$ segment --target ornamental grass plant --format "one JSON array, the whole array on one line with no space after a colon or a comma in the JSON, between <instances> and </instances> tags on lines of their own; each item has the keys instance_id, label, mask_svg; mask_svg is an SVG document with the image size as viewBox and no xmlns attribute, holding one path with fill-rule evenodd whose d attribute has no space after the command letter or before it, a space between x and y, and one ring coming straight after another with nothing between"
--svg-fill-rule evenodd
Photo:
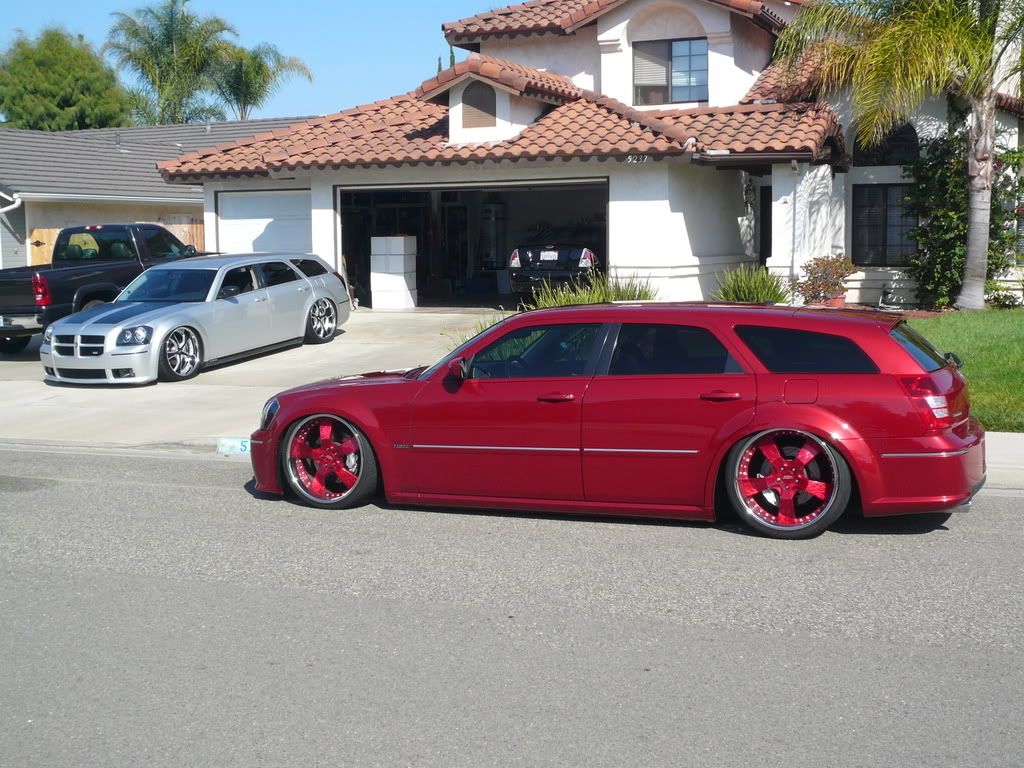
<instances>
[{"instance_id":1,"label":"ornamental grass plant","mask_svg":"<svg viewBox=\"0 0 1024 768\"><path fill-rule=\"evenodd\" d=\"M769 272L765 267L753 264L743 264L738 267L719 273L718 280L718 287L712 296L715 301L766 304L785 304L791 301L792 291L783 277Z\"/></svg>"}]
</instances>

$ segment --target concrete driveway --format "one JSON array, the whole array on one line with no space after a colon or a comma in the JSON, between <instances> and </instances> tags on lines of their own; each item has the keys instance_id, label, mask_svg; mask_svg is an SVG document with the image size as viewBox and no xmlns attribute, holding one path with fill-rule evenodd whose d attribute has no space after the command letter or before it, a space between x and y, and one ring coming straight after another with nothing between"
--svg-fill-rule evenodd
<instances>
[{"instance_id":1,"label":"concrete driveway","mask_svg":"<svg viewBox=\"0 0 1024 768\"><path fill-rule=\"evenodd\" d=\"M375 370L408 367L435 362L453 346L461 334L470 333L481 317L494 315L494 310L449 310L390 313L362 309L354 313L333 342L323 345L298 347L206 371L188 382L135 387L60 385L44 384L38 356L38 338L22 355L0 359L0 441L67 445L98 444L139 447L166 445L208 447L221 438L246 438L256 426L263 403L278 391L317 380Z\"/></svg>"}]
</instances>

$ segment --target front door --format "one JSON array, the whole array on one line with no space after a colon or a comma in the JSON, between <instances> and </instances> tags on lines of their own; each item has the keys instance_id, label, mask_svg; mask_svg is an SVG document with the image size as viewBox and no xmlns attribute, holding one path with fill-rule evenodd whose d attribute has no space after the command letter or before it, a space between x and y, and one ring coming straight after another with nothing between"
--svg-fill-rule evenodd
<instances>
[{"instance_id":1,"label":"front door","mask_svg":"<svg viewBox=\"0 0 1024 768\"><path fill-rule=\"evenodd\" d=\"M209 341L210 349L206 350L207 359L221 358L270 344L272 337L272 318L267 291L259 286L255 273L255 265L233 268L224 274L214 306L215 330ZM225 286L237 286L239 293L233 296L223 296Z\"/></svg>"},{"instance_id":2,"label":"front door","mask_svg":"<svg viewBox=\"0 0 1024 768\"><path fill-rule=\"evenodd\" d=\"M759 236L758 261L764 267L771 256L772 232L772 187L763 185L759 190L759 207L758 226Z\"/></svg>"},{"instance_id":3,"label":"front door","mask_svg":"<svg viewBox=\"0 0 1024 768\"><path fill-rule=\"evenodd\" d=\"M461 382L439 374L422 390L413 405L412 443L417 489L421 493L473 497L583 500L580 449L580 409L591 374L602 325L594 323L562 323L517 327L473 355L468 378Z\"/></svg>"},{"instance_id":4,"label":"front door","mask_svg":"<svg viewBox=\"0 0 1024 768\"><path fill-rule=\"evenodd\" d=\"M733 433L753 418L756 389L754 375L745 372L732 354L709 329L691 325L632 323L622 325L606 372L595 375L584 398L582 417L583 472L586 501L655 504L701 508L712 456L721 436Z\"/></svg>"}]
</instances>

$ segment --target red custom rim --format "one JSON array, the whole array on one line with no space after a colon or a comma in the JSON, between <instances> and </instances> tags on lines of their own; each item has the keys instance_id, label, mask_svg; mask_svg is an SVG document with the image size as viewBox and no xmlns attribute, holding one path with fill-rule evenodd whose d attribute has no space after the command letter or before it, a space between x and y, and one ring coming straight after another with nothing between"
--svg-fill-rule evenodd
<instances>
[{"instance_id":1,"label":"red custom rim","mask_svg":"<svg viewBox=\"0 0 1024 768\"><path fill-rule=\"evenodd\" d=\"M287 466L297 490L318 501L336 501L348 495L358 482L362 464L361 459L360 441L343 421L329 416L316 416L307 420L294 431L288 446Z\"/></svg>"},{"instance_id":2,"label":"red custom rim","mask_svg":"<svg viewBox=\"0 0 1024 768\"><path fill-rule=\"evenodd\" d=\"M818 518L831 506L836 494L837 486L835 466L831 455L823 442L812 436L798 431L773 431L755 437L742 451L736 473L735 487L739 497L748 511L770 525L790 529L806 526Z\"/></svg>"}]
</instances>

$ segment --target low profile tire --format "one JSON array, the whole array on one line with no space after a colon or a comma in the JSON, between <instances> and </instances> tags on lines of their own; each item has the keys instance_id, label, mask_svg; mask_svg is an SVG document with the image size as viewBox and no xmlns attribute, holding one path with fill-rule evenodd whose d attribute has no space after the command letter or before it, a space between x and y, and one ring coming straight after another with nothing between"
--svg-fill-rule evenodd
<instances>
[{"instance_id":1,"label":"low profile tire","mask_svg":"<svg viewBox=\"0 0 1024 768\"><path fill-rule=\"evenodd\" d=\"M185 325L174 329L167 334L161 344L159 363L159 380L171 382L187 380L197 375L202 365L202 344L197 332Z\"/></svg>"},{"instance_id":2,"label":"low profile tire","mask_svg":"<svg viewBox=\"0 0 1024 768\"><path fill-rule=\"evenodd\" d=\"M322 344L333 340L337 327L338 310L331 300L326 298L322 298L313 303L308 314L304 341L310 344Z\"/></svg>"},{"instance_id":3,"label":"low profile tire","mask_svg":"<svg viewBox=\"0 0 1024 768\"><path fill-rule=\"evenodd\" d=\"M356 427L345 419L330 414L320 414L303 418L291 425L286 432L281 451L283 475L290 490L304 503L324 509L348 509L366 504L378 490L378 468L374 453L366 436Z\"/></svg>"},{"instance_id":4,"label":"low profile tire","mask_svg":"<svg viewBox=\"0 0 1024 768\"><path fill-rule=\"evenodd\" d=\"M778 429L766 431L747 437L731 449L726 461L726 489L730 503L742 521L758 533L778 539L800 539L813 537L822 533L843 514L850 500L852 483L849 467L838 451L815 435L797 430Z\"/></svg>"}]
</instances>

